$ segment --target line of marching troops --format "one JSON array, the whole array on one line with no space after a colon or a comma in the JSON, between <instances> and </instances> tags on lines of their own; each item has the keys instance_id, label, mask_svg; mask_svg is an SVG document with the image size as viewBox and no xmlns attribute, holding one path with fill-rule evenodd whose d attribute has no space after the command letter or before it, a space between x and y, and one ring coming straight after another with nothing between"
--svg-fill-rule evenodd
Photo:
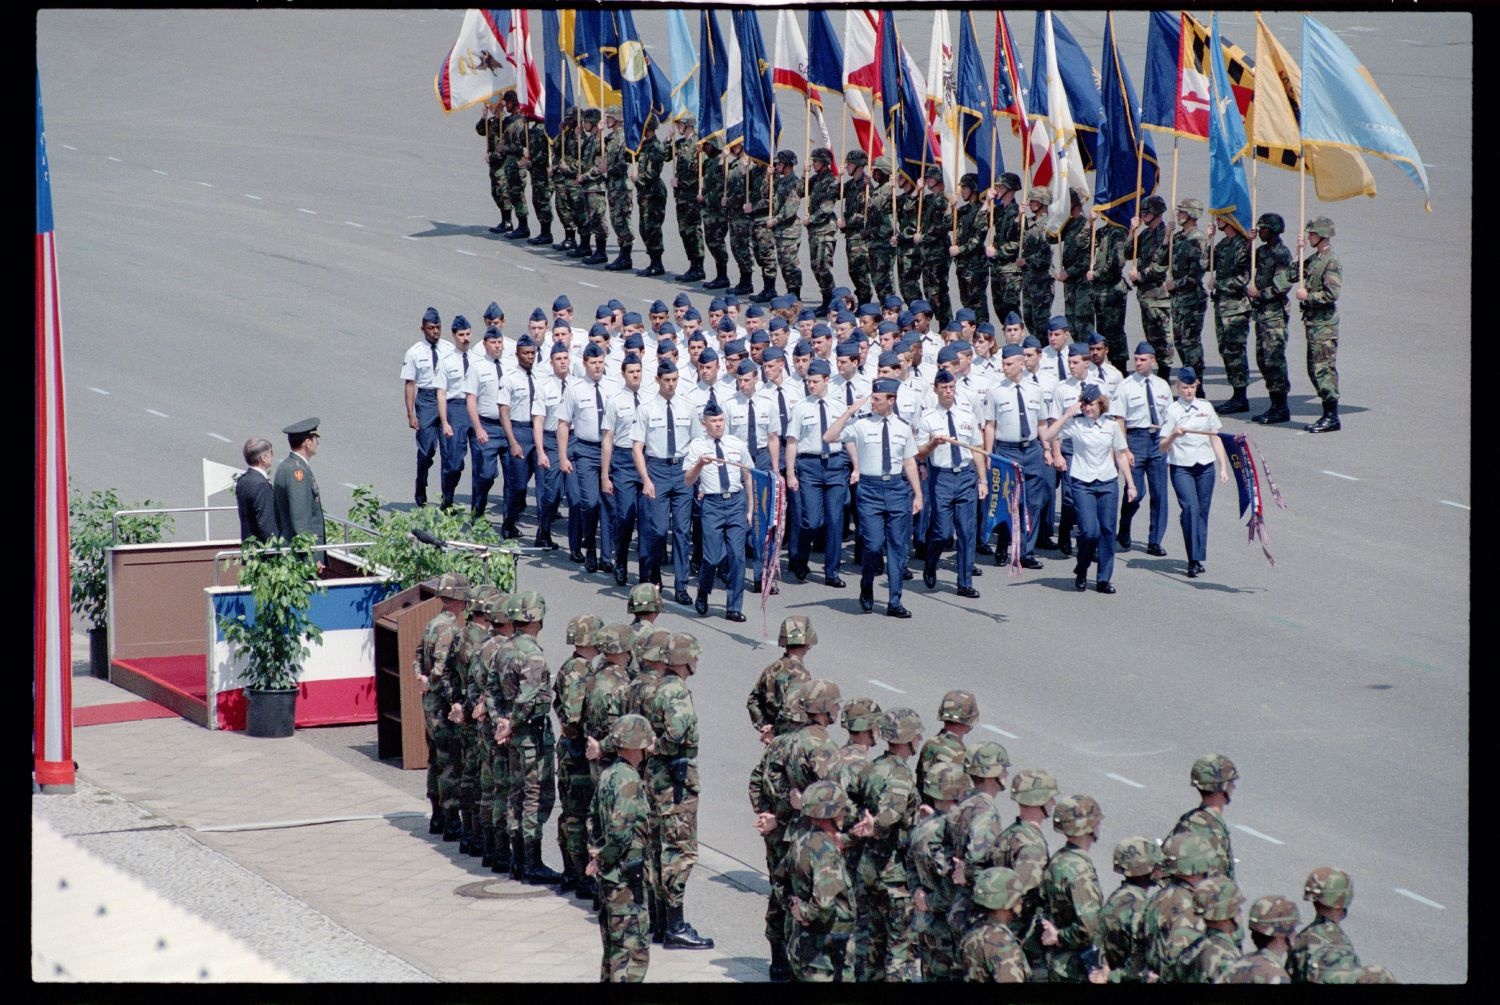
<instances>
[{"instance_id":1,"label":"line of marching troops","mask_svg":"<svg viewBox=\"0 0 1500 1005\"><path fill-rule=\"evenodd\" d=\"M1012 760L997 742L964 743L979 717L977 698L965 690L949 691L940 702L938 733L924 743L921 716L910 708L883 709L866 697L844 702L835 682L813 678L806 665L817 635L806 616L792 616L780 628L783 656L765 668L748 697L749 716L767 748L750 778L749 797L765 847L772 889L766 915L771 980L834 981L966 980L983 982L1384 983L1393 980L1385 967L1362 965L1341 925L1354 895L1349 874L1330 866L1313 869L1303 887L1314 917L1302 927L1296 902L1284 896L1260 896L1245 911L1224 813L1239 777L1233 762L1219 753L1199 758L1189 773L1201 803L1179 819L1165 841L1130 837L1115 845L1111 862L1123 881L1106 899L1089 853L1101 835L1103 810L1088 794L1057 799L1059 788L1049 771L1019 768L1008 781L1016 816L1003 804ZM1045 831L1048 819L1064 843L1052 850ZM842 747L829 734L836 721L849 733ZM1244 952L1239 932L1243 920L1254 948Z\"/></svg>"}]
</instances>

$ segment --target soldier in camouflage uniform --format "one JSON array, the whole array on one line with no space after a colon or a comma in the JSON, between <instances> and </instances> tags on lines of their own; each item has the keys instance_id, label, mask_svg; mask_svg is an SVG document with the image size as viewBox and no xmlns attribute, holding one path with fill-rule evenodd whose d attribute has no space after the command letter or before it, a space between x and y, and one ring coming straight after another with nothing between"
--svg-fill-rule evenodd
<instances>
[{"instance_id":1,"label":"soldier in camouflage uniform","mask_svg":"<svg viewBox=\"0 0 1500 1005\"><path fill-rule=\"evenodd\" d=\"M1125 332L1128 284L1125 279L1125 259L1128 248L1128 236L1125 228L1103 218L1095 234L1092 262L1085 276L1092 288L1095 328L1106 340L1110 362L1123 373L1128 367L1128 345Z\"/></svg>"},{"instance_id":2,"label":"soldier in camouflage uniform","mask_svg":"<svg viewBox=\"0 0 1500 1005\"><path fill-rule=\"evenodd\" d=\"M991 216L992 235L985 251L990 266L991 297L996 317L1004 318L1013 312L1020 313L1022 297L1020 208L1014 196L1022 186L1019 178L1015 173L1007 172L1002 174L985 199L994 206L992 211L987 204L986 215ZM1043 332L1033 332L1039 339L1044 337Z\"/></svg>"},{"instance_id":3,"label":"soldier in camouflage uniform","mask_svg":"<svg viewBox=\"0 0 1500 1005\"><path fill-rule=\"evenodd\" d=\"M482 763L480 734L484 732L482 719L476 719L472 713L477 710L468 702L469 671L475 654L493 632L484 602L500 593L497 588L487 583L470 588L466 609L466 623L461 634L454 662L457 685L455 691L464 707L464 713L459 724L462 759L460 798L463 835L459 848L461 853L487 859L482 864L488 867L493 853L492 847L487 848L486 835L490 828L488 818L480 819L478 806Z\"/></svg>"},{"instance_id":4,"label":"soldier in camouflage uniform","mask_svg":"<svg viewBox=\"0 0 1500 1005\"><path fill-rule=\"evenodd\" d=\"M511 229L511 208L506 190L505 177L502 170L504 142L498 103L486 103L480 118L475 125L475 132L486 139L486 158L492 198L501 214L500 222L489 228L490 233L505 234Z\"/></svg>"},{"instance_id":5,"label":"soldier in camouflage uniform","mask_svg":"<svg viewBox=\"0 0 1500 1005\"><path fill-rule=\"evenodd\" d=\"M989 321L987 284L989 273L989 262L985 255L989 223L986 209L978 197L978 176L972 172L963 175L959 181L960 204L958 208L955 235L948 251L954 262L961 307L974 311L976 324Z\"/></svg>"},{"instance_id":6,"label":"soldier in camouflage uniform","mask_svg":"<svg viewBox=\"0 0 1500 1005\"><path fill-rule=\"evenodd\" d=\"M1296 290L1306 332L1308 375L1322 402L1323 413L1319 420L1304 427L1306 431L1314 433L1337 431L1341 428L1338 412L1339 391L1336 358L1338 339L1337 300L1341 290L1341 267L1329 241L1335 234L1333 222L1328 217L1317 217L1308 222L1305 239L1298 242L1298 250L1310 245L1313 250L1302 265L1303 284Z\"/></svg>"},{"instance_id":7,"label":"soldier in camouflage uniform","mask_svg":"<svg viewBox=\"0 0 1500 1005\"><path fill-rule=\"evenodd\" d=\"M1264 896L1254 902L1249 910L1248 925L1256 951L1243 958L1225 977L1225 983L1275 984L1290 983L1290 978L1285 969L1290 940L1296 931L1299 919L1296 904L1288 898L1277 896Z\"/></svg>"},{"instance_id":8,"label":"soldier in camouflage uniform","mask_svg":"<svg viewBox=\"0 0 1500 1005\"><path fill-rule=\"evenodd\" d=\"M1190 772L1191 783L1200 793L1200 806L1182 815L1171 833L1193 833L1203 838L1214 851L1214 861L1208 871L1210 875L1222 875L1234 879L1234 863L1231 836L1223 818L1223 809L1230 803L1238 774L1232 761L1220 754L1209 754L1196 760Z\"/></svg>"},{"instance_id":9,"label":"soldier in camouflage uniform","mask_svg":"<svg viewBox=\"0 0 1500 1005\"><path fill-rule=\"evenodd\" d=\"M766 261L762 245L768 240L774 242L774 257L789 294L800 301L802 274L798 262L801 240L801 210L802 206L801 183L795 172L796 154L788 149L776 153L774 183L769 221L766 228L757 227L755 231L757 258L764 274ZM776 296L774 274L770 274L764 289L750 298L754 303L768 302Z\"/></svg>"},{"instance_id":10,"label":"soldier in camouflage uniform","mask_svg":"<svg viewBox=\"0 0 1500 1005\"><path fill-rule=\"evenodd\" d=\"M1360 980L1364 970L1352 948L1348 946L1325 944L1311 949L1303 962L1303 975L1301 979L1291 973L1290 953L1286 967L1293 983L1322 984L1338 984L1367 983Z\"/></svg>"},{"instance_id":11,"label":"soldier in camouflage uniform","mask_svg":"<svg viewBox=\"0 0 1500 1005\"><path fill-rule=\"evenodd\" d=\"M1054 829L1065 835L1066 843L1050 859L1043 873L1040 890L1044 913L1041 940L1048 949L1046 955L1051 981L1079 983L1089 980L1090 974L1084 952L1093 946L1098 926L1102 897L1095 868L1088 854L1089 848L1098 840L1103 814L1097 802L1087 795L1074 795L1057 802L1053 816Z\"/></svg>"},{"instance_id":12,"label":"soldier in camouflage uniform","mask_svg":"<svg viewBox=\"0 0 1500 1005\"><path fill-rule=\"evenodd\" d=\"M1270 397L1270 405L1266 411L1252 417L1252 421L1261 424L1273 424L1289 421L1290 413L1286 403L1289 386L1286 357L1287 323L1287 302L1297 271L1290 251L1281 239L1285 224L1280 214L1264 213L1257 220L1257 234L1261 244L1253 253L1252 281L1246 290L1253 312L1256 340L1256 363Z\"/></svg>"},{"instance_id":13,"label":"soldier in camouflage uniform","mask_svg":"<svg viewBox=\"0 0 1500 1005\"><path fill-rule=\"evenodd\" d=\"M575 107L565 114L551 159L551 177L556 216L563 233L563 240L552 245L553 250L570 251L577 246L575 234L579 227L575 214L578 192L578 186L575 180L578 159L581 117L581 109Z\"/></svg>"},{"instance_id":14,"label":"soldier in camouflage uniform","mask_svg":"<svg viewBox=\"0 0 1500 1005\"><path fill-rule=\"evenodd\" d=\"M731 209L726 203L726 174L718 140L708 139L701 144L702 159L701 174L702 182L701 191L694 200L701 209L704 241L708 254L715 262L715 276L701 285L708 290L728 288L727 266L729 257L727 243Z\"/></svg>"},{"instance_id":15,"label":"soldier in camouflage uniform","mask_svg":"<svg viewBox=\"0 0 1500 1005\"><path fill-rule=\"evenodd\" d=\"M963 738L971 731L979 716L976 695L964 690L949 690L941 701L938 719L942 724L936 735L926 741L921 749L916 770L916 780L922 803L932 805L925 797L925 777L937 763L948 762L962 764L966 750Z\"/></svg>"},{"instance_id":16,"label":"soldier in camouflage uniform","mask_svg":"<svg viewBox=\"0 0 1500 1005\"><path fill-rule=\"evenodd\" d=\"M663 681L668 650L673 634L664 630L655 630L650 622L638 619L633 625L632 660L629 666L631 680L625 691L624 712L642 715L652 722L650 709L657 690ZM651 762L649 756L643 771L653 812L648 824L648 848L645 869L650 926L653 943L664 942L666 929L665 893L661 882L662 836L657 794L653 791Z\"/></svg>"},{"instance_id":17,"label":"soldier in camouflage uniform","mask_svg":"<svg viewBox=\"0 0 1500 1005\"><path fill-rule=\"evenodd\" d=\"M1085 216L1081 200L1076 190L1070 189L1070 214L1060 233L1061 261L1058 279L1063 283L1064 309L1071 330L1082 335L1095 327L1094 297L1090 277L1093 229Z\"/></svg>"},{"instance_id":18,"label":"soldier in camouflage uniform","mask_svg":"<svg viewBox=\"0 0 1500 1005\"><path fill-rule=\"evenodd\" d=\"M637 583L630 591L627 598L627 612L633 617L629 627L632 634L632 644L642 636L654 630L654 623L659 616L663 606L660 586L650 582Z\"/></svg>"},{"instance_id":19,"label":"soldier in camouflage uniform","mask_svg":"<svg viewBox=\"0 0 1500 1005\"><path fill-rule=\"evenodd\" d=\"M657 121L653 114L645 122L645 135L641 146L635 157L635 179L636 195L639 211L639 229L649 260L647 267L636 271L637 276L652 277L664 274L665 270L661 260L664 252L663 231L667 200L667 189L662 177L663 168L670 155L668 148L656 135Z\"/></svg>"},{"instance_id":20,"label":"soldier in camouflage uniform","mask_svg":"<svg viewBox=\"0 0 1500 1005\"><path fill-rule=\"evenodd\" d=\"M909 176L902 172L895 179L898 192L895 209L895 264L898 293L908 304L921 298L922 258L921 235L918 230L918 207L920 194Z\"/></svg>"},{"instance_id":21,"label":"soldier in camouflage uniform","mask_svg":"<svg viewBox=\"0 0 1500 1005\"><path fill-rule=\"evenodd\" d=\"M1238 914L1245 901L1237 884L1226 877L1207 877L1194 890L1195 911L1202 920L1205 931L1198 941L1185 955L1190 961L1185 968L1185 975L1197 983L1221 983L1241 958L1242 952L1238 937Z\"/></svg>"},{"instance_id":22,"label":"soldier in camouflage uniform","mask_svg":"<svg viewBox=\"0 0 1500 1005\"><path fill-rule=\"evenodd\" d=\"M857 933L860 980L905 981L915 976L913 913L905 854L908 834L915 821L918 800L915 776L907 763L921 739L922 727L918 714L907 707L888 710L879 721L878 730L887 747L864 771L852 799L862 818L850 829L863 843L858 879L868 906L868 924Z\"/></svg>"},{"instance_id":23,"label":"soldier in camouflage uniform","mask_svg":"<svg viewBox=\"0 0 1500 1005\"><path fill-rule=\"evenodd\" d=\"M894 294L893 270L896 257L894 218L892 210L892 161L888 155L877 158L871 169L874 185L870 188L866 204L864 237L869 256L869 283L875 295L882 300Z\"/></svg>"},{"instance_id":24,"label":"soldier in camouflage uniform","mask_svg":"<svg viewBox=\"0 0 1500 1005\"><path fill-rule=\"evenodd\" d=\"M779 735L778 726L782 711L786 707L788 687L795 681L811 679L803 662L811 647L817 643L817 635L806 615L793 615L783 619L778 636L778 644L784 648L782 656L762 670L747 699L747 708L753 727L759 732L762 744L769 744L774 735Z\"/></svg>"},{"instance_id":25,"label":"soldier in camouflage uniform","mask_svg":"<svg viewBox=\"0 0 1500 1005\"><path fill-rule=\"evenodd\" d=\"M809 156L809 168L813 172L807 195L806 222L811 270L822 297L818 312L825 314L831 304L834 285L834 259L837 246L836 214L839 207L839 182L831 169L834 158L831 150L821 147L813 150Z\"/></svg>"},{"instance_id":26,"label":"soldier in camouflage uniform","mask_svg":"<svg viewBox=\"0 0 1500 1005\"><path fill-rule=\"evenodd\" d=\"M1213 270L1207 280L1214 309L1217 343L1232 393L1229 399L1215 406L1220 415L1249 412L1246 392L1249 378L1248 347L1250 304L1246 291L1250 278L1250 243L1233 216L1226 214L1217 218L1217 226L1222 235L1213 250Z\"/></svg>"},{"instance_id":27,"label":"soldier in camouflage uniform","mask_svg":"<svg viewBox=\"0 0 1500 1005\"><path fill-rule=\"evenodd\" d=\"M974 922L971 880L964 858L975 822L982 814L995 810L995 799L1005 791L1006 775L1010 762L1007 750L1000 743L984 742L966 752L963 759L963 767L971 787L949 812L949 820L945 837L947 854L953 866L953 903L949 910L948 927L960 939Z\"/></svg>"},{"instance_id":28,"label":"soldier in camouflage uniform","mask_svg":"<svg viewBox=\"0 0 1500 1005\"><path fill-rule=\"evenodd\" d=\"M964 856L966 874L972 880L983 868L999 865L1015 870L1023 886L1023 900L1011 927L1026 956L1031 981L1044 982L1048 978L1039 920L1041 901L1039 888L1049 852L1040 824L1052 813L1057 787L1050 773L1040 769L1021 769L1012 779L1011 794L1018 807L1018 817L1008 826L1004 826L999 806L976 816L970 830Z\"/></svg>"},{"instance_id":29,"label":"soldier in camouflage uniform","mask_svg":"<svg viewBox=\"0 0 1500 1005\"><path fill-rule=\"evenodd\" d=\"M1021 265L1022 309L1028 331L1033 334L1046 333L1054 296L1053 246L1057 239L1048 232L1048 189L1035 185L1028 194L1029 216L1022 231L1021 244Z\"/></svg>"},{"instance_id":30,"label":"soldier in camouflage uniform","mask_svg":"<svg viewBox=\"0 0 1500 1005\"><path fill-rule=\"evenodd\" d=\"M643 982L650 959L643 867L646 844L645 828L650 809L640 767L655 737L647 721L638 715L622 715L609 729L610 746L618 755L601 773L589 808L588 839L590 860L585 873L598 881L601 904L598 918L603 946L601 982Z\"/></svg>"},{"instance_id":31,"label":"soldier in camouflage uniform","mask_svg":"<svg viewBox=\"0 0 1500 1005\"><path fill-rule=\"evenodd\" d=\"M946 325L953 315L949 293L953 257L949 254L952 240L952 217L948 198L943 189L943 169L934 165L927 168L925 174L926 189L920 212L920 231L919 238L923 296L932 306L934 315L940 329Z\"/></svg>"},{"instance_id":32,"label":"soldier in camouflage uniform","mask_svg":"<svg viewBox=\"0 0 1500 1005\"><path fill-rule=\"evenodd\" d=\"M610 225L619 248L618 256L606 265L606 271L624 271L633 269L632 253L634 238L631 228L632 208L631 176L632 156L625 143L619 108L610 108L605 113L606 198L610 219Z\"/></svg>"},{"instance_id":33,"label":"soldier in camouflage uniform","mask_svg":"<svg viewBox=\"0 0 1500 1005\"><path fill-rule=\"evenodd\" d=\"M1170 294L1165 286L1170 256L1170 233L1163 220L1167 204L1160 196L1152 195L1142 201L1138 218L1132 222L1130 237L1137 242L1134 265L1126 275L1135 284L1141 315L1143 334L1155 350L1159 376L1169 379L1172 361Z\"/></svg>"},{"instance_id":34,"label":"soldier in camouflage uniform","mask_svg":"<svg viewBox=\"0 0 1500 1005\"><path fill-rule=\"evenodd\" d=\"M673 188L674 204L681 246L689 262L688 271L673 276L674 281L681 283L701 281L705 279L703 240L704 204L700 202L700 164L701 156L696 135L696 118L691 114L683 114L674 123L676 134L671 141L668 154L674 165ZM704 165L705 181L708 166Z\"/></svg>"},{"instance_id":35,"label":"soldier in camouflage uniform","mask_svg":"<svg viewBox=\"0 0 1500 1005\"><path fill-rule=\"evenodd\" d=\"M1309 980L1308 964L1313 951L1326 946L1344 947L1353 953L1352 943L1339 923L1345 918L1353 896L1352 881L1345 871L1325 866L1311 871L1304 885L1304 899L1313 903L1315 918L1292 939L1286 969L1295 983ZM1359 965L1357 955L1352 962L1355 967Z\"/></svg>"},{"instance_id":36,"label":"soldier in camouflage uniform","mask_svg":"<svg viewBox=\"0 0 1500 1005\"><path fill-rule=\"evenodd\" d=\"M1113 983L1142 983L1146 981L1145 942L1142 933L1144 909L1160 878L1163 860L1161 848L1156 842L1144 837L1133 837L1120 842L1112 852L1113 869L1124 877L1120 885L1108 897L1100 909L1097 942L1110 969L1109 980Z\"/></svg>"},{"instance_id":37,"label":"soldier in camouflage uniform","mask_svg":"<svg viewBox=\"0 0 1500 1005\"><path fill-rule=\"evenodd\" d=\"M1015 922L1025 891L1024 883L1012 869L997 866L981 870L976 876L973 902L982 910L973 925L962 938L958 951L965 981L989 983L1023 983L1030 980L1030 970L1025 956L1013 933Z\"/></svg>"},{"instance_id":38,"label":"soldier in camouflage uniform","mask_svg":"<svg viewBox=\"0 0 1500 1005\"><path fill-rule=\"evenodd\" d=\"M1204 931L1203 921L1197 913L1193 892L1198 883L1206 878L1214 860L1213 850L1206 840L1192 833L1173 834L1161 847L1168 879L1149 899L1142 913L1140 938L1144 941L1146 969L1166 982L1186 982L1191 979L1185 967L1193 961L1187 955Z\"/></svg>"},{"instance_id":39,"label":"soldier in camouflage uniform","mask_svg":"<svg viewBox=\"0 0 1500 1005\"><path fill-rule=\"evenodd\" d=\"M650 699L647 717L658 739L648 762L647 778L650 800L660 836L660 884L663 891L665 948L713 949L714 939L703 937L684 918L684 895L688 877L698 858L698 800L700 785L697 761L699 740L698 719L686 681L696 670L701 647L691 634L673 633L665 649L666 674Z\"/></svg>"},{"instance_id":40,"label":"soldier in camouflage uniform","mask_svg":"<svg viewBox=\"0 0 1500 1005\"><path fill-rule=\"evenodd\" d=\"M1194 197L1179 201L1177 209L1178 230L1171 237L1172 246L1169 278L1163 283L1170 295L1172 312L1172 333L1180 361L1198 373L1203 373L1203 358L1201 338L1207 299L1203 284L1209 257L1208 238L1197 224L1203 212L1202 202Z\"/></svg>"},{"instance_id":41,"label":"soldier in camouflage uniform","mask_svg":"<svg viewBox=\"0 0 1500 1005\"><path fill-rule=\"evenodd\" d=\"M591 676L585 691L582 723L586 738L586 756L592 762L596 786L599 773L614 753L609 737L611 728L621 715L626 714L630 679L628 667L632 657L631 630L627 624L611 624L599 629L593 637L600 654L600 662Z\"/></svg>"},{"instance_id":42,"label":"soldier in camouflage uniform","mask_svg":"<svg viewBox=\"0 0 1500 1005\"><path fill-rule=\"evenodd\" d=\"M594 644L595 633L603 626L602 619L591 613L572 618L567 625L566 642L574 647L572 655L558 668L554 688L554 708L559 724L556 771L559 793L558 842L564 865L564 877L559 886L560 893L573 888L579 898L592 899L596 892L595 882L583 874L587 856L586 818L594 787L586 754L586 740L582 723L583 703L598 648Z\"/></svg>"},{"instance_id":43,"label":"soldier in camouflage uniform","mask_svg":"<svg viewBox=\"0 0 1500 1005\"><path fill-rule=\"evenodd\" d=\"M463 627L460 617L464 614L469 588L467 577L457 573L446 573L437 580L435 592L442 602L442 610L427 623L418 647L414 670L421 691L428 746L427 793L432 809L428 833L441 833L444 841L460 841L463 833L461 810L460 774L463 754L459 726L464 708L459 698L462 687L455 662Z\"/></svg>"},{"instance_id":44,"label":"soldier in camouflage uniform","mask_svg":"<svg viewBox=\"0 0 1500 1005\"><path fill-rule=\"evenodd\" d=\"M527 123L525 135L527 145L521 150L519 164L530 176L532 207L538 220L538 234L530 237L526 244L533 246L550 245L553 239L551 227L553 218L552 209L553 194L552 169L553 150L551 141L542 122L532 120Z\"/></svg>"},{"instance_id":45,"label":"soldier in camouflage uniform","mask_svg":"<svg viewBox=\"0 0 1500 1005\"><path fill-rule=\"evenodd\" d=\"M504 875L511 871L511 835L506 814L509 791L508 751L495 743L492 725L494 712L503 706L504 700L499 690L499 664L512 644L514 627L510 620L511 595L498 593L485 600L485 610L494 633L476 649L467 669L467 698L471 716L476 721L480 749L479 810L481 820L489 824L493 837L493 848L489 855L491 872Z\"/></svg>"},{"instance_id":46,"label":"soldier in camouflage uniform","mask_svg":"<svg viewBox=\"0 0 1500 1005\"><path fill-rule=\"evenodd\" d=\"M530 233L526 202L526 190L527 172L522 162L528 148L527 121L520 109L515 88L508 88L501 94L505 113L501 125L503 139L501 169L504 179L507 200L516 215L516 226L501 236L513 240L529 237Z\"/></svg>"},{"instance_id":47,"label":"soldier in camouflage uniform","mask_svg":"<svg viewBox=\"0 0 1500 1005\"><path fill-rule=\"evenodd\" d=\"M830 778L814 782L802 794L801 818L793 830L787 853L789 938L787 949L791 978L805 982L849 982L854 979L853 954L849 948L856 926L855 883L840 845L840 830L853 809L842 786Z\"/></svg>"},{"instance_id":48,"label":"soldier in camouflage uniform","mask_svg":"<svg viewBox=\"0 0 1500 1005\"><path fill-rule=\"evenodd\" d=\"M576 164L577 171L575 178L579 194L574 216L579 229L578 246L567 253L569 258L576 257L585 265L603 264L607 261L605 227L607 169L602 156L604 146L600 126L600 111L589 107L583 111L582 137Z\"/></svg>"},{"instance_id":49,"label":"soldier in camouflage uniform","mask_svg":"<svg viewBox=\"0 0 1500 1005\"><path fill-rule=\"evenodd\" d=\"M514 835L518 834L524 858L522 880L530 885L557 884L562 877L543 863L541 853L542 829L556 801L554 734L549 713L553 698L551 675L537 638L544 622L546 602L536 591L525 591L512 596L508 613L516 631L513 645L501 663L501 689L508 706L495 721L495 740L507 748L510 782L507 816ZM512 836L512 856L517 852L517 836Z\"/></svg>"},{"instance_id":50,"label":"soldier in camouflage uniform","mask_svg":"<svg viewBox=\"0 0 1500 1005\"><path fill-rule=\"evenodd\" d=\"M765 201L765 185L764 168L753 164L741 144L725 153L729 166L724 182L724 201L727 208L729 245L739 272L739 281L730 291L739 297L754 292L753 279L756 260L753 234L755 219L755 196L750 187L750 181L758 179L757 190ZM764 217L766 204L763 200L759 216Z\"/></svg>"},{"instance_id":51,"label":"soldier in camouflage uniform","mask_svg":"<svg viewBox=\"0 0 1500 1005\"><path fill-rule=\"evenodd\" d=\"M840 181L842 197L841 215L836 228L843 232L847 267L853 294L859 304L870 302L875 295L870 259L870 248L866 233L871 198L871 181L865 170L870 160L865 151L856 149L847 152L845 158L845 174Z\"/></svg>"},{"instance_id":52,"label":"soldier in camouflage uniform","mask_svg":"<svg viewBox=\"0 0 1500 1005\"><path fill-rule=\"evenodd\" d=\"M919 818L908 837L907 858L913 883L914 931L917 937L924 981L953 980L960 976L957 968L958 936L949 926L948 917L955 898L956 889L952 879L953 865L949 857L948 830L952 822L951 810L970 788L968 778L959 762L945 761L933 765L920 785L923 799L933 812Z\"/></svg>"},{"instance_id":53,"label":"soldier in camouflage uniform","mask_svg":"<svg viewBox=\"0 0 1500 1005\"><path fill-rule=\"evenodd\" d=\"M749 218L751 246L755 263L762 276L762 289L751 297L752 302L767 302L775 296L775 285L777 254L777 240L771 224L776 200L776 181L781 169L781 152L778 152L774 165L770 166L752 160L746 155L748 190L746 197Z\"/></svg>"}]
</instances>

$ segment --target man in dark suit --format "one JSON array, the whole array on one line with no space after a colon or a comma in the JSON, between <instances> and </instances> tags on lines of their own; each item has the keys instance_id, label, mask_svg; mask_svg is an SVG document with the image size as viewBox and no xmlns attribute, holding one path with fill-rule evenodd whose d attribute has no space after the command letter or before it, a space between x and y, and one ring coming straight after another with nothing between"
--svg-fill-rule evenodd
<instances>
[{"instance_id":1,"label":"man in dark suit","mask_svg":"<svg viewBox=\"0 0 1500 1005\"><path fill-rule=\"evenodd\" d=\"M271 482L272 444L264 437L253 437L244 443L243 454L248 468L235 481L235 495L238 509L242 542L252 539L271 541L279 535L275 499L275 492Z\"/></svg>"},{"instance_id":2,"label":"man in dark suit","mask_svg":"<svg viewBox=\"0 0 1500 1005\"><path fill-rule=\"evenodd\" d=\"M317 417L296 422L282 430L288 437L291 453L278 467L274 480L276 520L281 536L289 539L300 533L312 534L318 545L325 544L324 515L317 483L307 462L316 452L320 440Z\"/></svg>"}]
</instances>

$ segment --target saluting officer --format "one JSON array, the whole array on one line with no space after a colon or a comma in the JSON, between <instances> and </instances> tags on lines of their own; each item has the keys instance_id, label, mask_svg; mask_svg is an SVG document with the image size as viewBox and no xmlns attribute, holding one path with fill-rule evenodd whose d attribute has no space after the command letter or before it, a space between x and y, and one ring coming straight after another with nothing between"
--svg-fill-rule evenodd
<instances>
[{"instance_id":1,"label":"saluting officer","mask_svg":"<svg viewBox=\"0 0 1500 1005\"><path fill-rule=\"evenodd\" d=\"M935 378L936 407L925 412L917 424L920 447L917 455L926 460L930 474L934 512L926 547L923 580L928 589L935 589L937 568L945 541L954 538L958 596L976 600L980 594L972 586L975 549L977 505L988 496L988 480L985 465L986 456L967 448L980 446L983 440L982 422L967 399L957 397L957 380L950 370L940 370Z\"/></svg>"},{"instance_id":2,"label":"saluting officer","mask_svg":"<svg viewBox=\"0 0 1500 1005\"><path fill-rule=\"evenodd\" d=\"M751 516L746 503L754 497L748 464L752 461L748 446L737 437L726 434L725 410L717 403L708 403L702 411L704 434L692 440L682 460L684 484L691 489L696 488L702 502L703 556L695 608L700 615L706 615L716 572L725 580L727 592L725 618L733 622L744 622L742 606L745 539Z\"/></svg>"},{"instance_id":3,"label":"saluting officer","mask_svg":"<svg viewBox=\"0 0 1500 1005\"><path fill-rule=\"evenodd\" d=\"M641 504L643 580L660 585L667 533L673 533L674 599L679 604L692 603L687 588L690 545L688 532L691 510L691 493L684 482L681 463L692 437L694 401L678 396L679 376L676 364L665 358L659 360L657 370L658 395L639 406L629 439L645 502Z\"/></svg>"}]
</instances>

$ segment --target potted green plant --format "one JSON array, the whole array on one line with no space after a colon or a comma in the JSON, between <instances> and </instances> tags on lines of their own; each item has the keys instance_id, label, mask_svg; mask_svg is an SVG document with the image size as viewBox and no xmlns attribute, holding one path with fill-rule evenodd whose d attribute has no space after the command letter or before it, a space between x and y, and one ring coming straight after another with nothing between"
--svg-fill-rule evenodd
<instances>
[{"instance_id":1,"label":"potted green plant","mask_svg":"<svg viewBox=\"0 0 1500 1005\"><path fill-rule=\"evenodd\" d=\"M115 513L129 509L146 509L163 505L149 500L136 504L123 503L114 489L95 490L87 495L73 487L69 500L69 526L72 611L89 624L90 668L93 676L107 679L109 671L107 625L108 610L107 601L109 550L114 545L158 542L175 527L173 518L166 513L126 515L114 520Z\"/></svg>"},{"instance_id":2,"label":"potted green plant","mask_svg":"<svg viewBox=\"0 0 1500 1005\"><path fill-rule=\"evenodd\" d=\"M486 520L472 525L466 514L446 513L436 506L404 511L386 511L382 498L368 486L362 485L353 489L353 501L348 514L351 524L369 529L372 546L359 553L364 561L377 567L403 590L447 572L462 572L473 582L491 583L504 592L513 592L516 586L516 555ZM415 538L412 532L421 530L442 541L462 541L489 547L487 555L464 548L438 549Z\"/></svg>"},{"instance_id":3,"label":"potted green plant","mask_svg":"<svg viewBox=\"0 0 1500 1005\"><path fill-rule=\"evenodd\" d=\"M248 541L243 544L239 584L248 590L252 609L218 616L219 627L233 658L244 658L247 663L242 675L247 702L247 734L258 737L287 737L294 733L296 701L303 662L311 652L307 642L322 643L322 630L310 619L310 602L314 592L321 592L314 549L317 541L309 534L298 534L287 548L279 542Z\"/></svg>"}]
</instances>

